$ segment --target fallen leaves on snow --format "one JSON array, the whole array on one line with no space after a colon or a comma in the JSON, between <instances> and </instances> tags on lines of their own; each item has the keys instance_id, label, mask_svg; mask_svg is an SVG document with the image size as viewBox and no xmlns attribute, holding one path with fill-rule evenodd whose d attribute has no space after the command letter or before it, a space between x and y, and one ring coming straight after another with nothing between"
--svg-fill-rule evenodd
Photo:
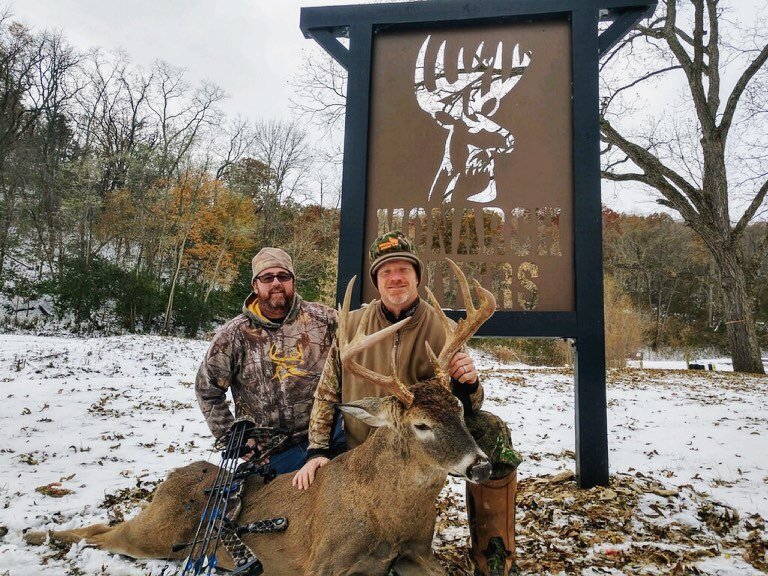
<instances>
[{"instance_id":1,"label":"fallen leaves on snow","mask_svg":"<svg viewBox=\"0 0 768 576\"><path fill-rule=\"evenodd\" d=\"M766 547L768 536L764 519L757 514L741 519L735 510L687 487L670 489L654 479L638 473L613 475L608 486L583 490L578 488L572 472L566 471L554 475L520 479L517 501L517 566L521 574L580 574L588 567L592 574L703 574L696 563L715 556L740 557L759 570L767 570ZM468 539L466 521L456 513L457 503L455 495L445 491L438 504L438 518L435 551L440 561L452 576L472 575L468 557Z\"/></svg>"},{"instance_id":2,"label":"fallen leaves on snow","mask_svg":"<svg viewBox=\"0 0 768 576\"><path fill-rule=\"evenodd\" d=\"M43 486L39 486L34 490L37 492L53 498L60 498L70 494L74 494L74 491L63 487L61 482L53 482Z\"/></svg>"}]
</instances>

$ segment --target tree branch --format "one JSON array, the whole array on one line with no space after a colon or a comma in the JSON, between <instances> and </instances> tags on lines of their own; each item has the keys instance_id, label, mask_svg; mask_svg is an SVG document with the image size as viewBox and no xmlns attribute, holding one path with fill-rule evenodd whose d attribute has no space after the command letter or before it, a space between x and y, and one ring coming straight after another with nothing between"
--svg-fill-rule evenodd
<instances>
[{"instance_id":1,"label":"tree branch","mask_svg":"<svg viewBox=\"0 0 768 576\"><path fill-rule=\"evenodd\" d=\"M740 99L750 81L760 69L768 60L768 44L766 44L757 56L744 71L737 82L727 100L725 109L722 116L718 129L721 133L722 138L725 139L731 126L736 109Z\"/></svg>"},{"instance_id":2,"label":"tree branch","mask_svg":"<svg viewBox=\"0 0 768 576\"><path fill-rule=\"evenodd\" d=\"M698 22L703 18L701 0L696 0L696 14L695 19L696 23L693 37L694 41L694 56L693 61L681 43L676 32L676 19L677 13L676 0L669 0L667 4L667 19L663 34L664 38L680 64L686 76L698 118L704 134L710 134L716 127L716 113L710 109L703 86L702 77L703 23Z\"/></svg>"},{"instance_id":3,"label":"tree branch","mask_svg":"<svg viewBox=\"0 0 768 576\"><path fill-rule=\"evenodd\" d=\"M720 60L719 35L719 23L717 11L717 0L706 0L709 26L709 38L707 50L708 56L708 75L709 79L708 96L710 107L716 114L720 104L720 72L719 68Z\"/></svg>"},{"instance_id":4,"label":"tree branch","mask_svg":"<svg viewBox=\"0 0 768 576\"><path fill-rule=\"evenodd\" d=\"M615 130L607 119L601 117L600 124L601 132L605 138L620 149L639 167L643 170L651 183L655 187L666 197L680 207L680 212L686 220L695 220L699 215L696 209L701 209L702 203L700 191L693 186L675 171L668 167L644 148L626 139ZM670 182L684 192L682 193L668 182Z\"/></svg>"},{"instance_id":5,"label":"tree branch","mask_svg":"<svg viewBox=\"0 0 768 576\"><path fill-rule=\"evenodd\" d=\"M661 39L661 30L658 26L664 24L664 17L660 16L646 25L639 24L631 31L604 56L600 61L600 69L601 71L618 55L623 52L626 46L633 44L639 38L644 38L651 37Z\"/></svg>"},{"instance_id":6,"label":"tree branch","mask_svg":"<svg viewBox=\"0 0 768 576\"><path fill-rule=\"evenodd\" d=\"M675 26L675 31L678 37L679 37L692 47L694 46L694 39L686 32L680 28L676 27Z\"/></svg>"},{"instance_id":7,"label":"tree branch","mask_svg":"<svg viewBox=\"0 0 768 576\"><path fill-rule=\"evenodd\" d=\"M695 7L694 16L693 45L693 51L694 55L693 60L692 73L699 82L702 76L704 49L704 34L703 0L692 0Z\"/></svg>"},{"instance_id":8,"label":"tree branch","mask_svg":"<svg viewBox=\"0 0 768 576\"><path fill-rule=\"evenodd\" d=\"M681 69L681 65L674 65L667 67L650 72L630 83L617 89L615 92L608 97L603 99L601 103L601 108L604 112L608 108L615 97L623 91L634 87L651 78L665 73L671 71Z\"/></svg>"},{"instance_id":9,"label":"tree branch","mask_svg":"<svg viewBox=\"0 0 768 576\"><path fill-rule=\"evenodd\" d=\"M743 214L734 228L732 236L734 243L738 241L749 223L755 215L757 211L765 200L768 193L768 180L766 180L761 187L746 210Z\"/></svg>"},{"instance_id":10,"label":"tree branch","mask_svg":"<svg viewBox=\"0 0 768 576\"><path fill-rule=\"evenodd\" d=\"M617 173L606 170L600 171L603 179L617 182L636 181L653 187L653 186L645 174L633 173Z\"/></svg>"}]
</instances>

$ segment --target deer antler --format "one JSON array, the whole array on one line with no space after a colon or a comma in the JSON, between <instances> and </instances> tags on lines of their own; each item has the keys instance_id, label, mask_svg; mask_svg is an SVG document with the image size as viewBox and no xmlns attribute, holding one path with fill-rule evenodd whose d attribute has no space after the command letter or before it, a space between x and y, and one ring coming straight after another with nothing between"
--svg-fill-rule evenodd
<instances>
[{"instance_id":1,"label":"deer antler","mask_svg":"<svg viewBox=\"0 0 768 576\"><path fill-rule=\"evenodd\" d=\"M499 42L494 56L484 61L487 66L492 66L490 86L485 94L481 94L480 86L477 90L472 90L471 100L467 107L478 113L482 111L486 102L493 101L493 107L483 113L483 116L490 117L496 113L502 99L508 94L521 78L523 73L530 63L530 51L521 53L518 44L514 45L506 71L503 66L503 43Z\"/></svg>"},{"instance_id":2,"label":"deer antler","mask_svg":"<svg viewBox=\"0 0 768 576\"><path fill-rule=\"evenodd\" d=\"M368 306L364 311L356 332L351 341L348 336L347 325L352 289L356 280L356 276L350 280L345 294L343 306L339 306L338 342L342 366L354 374L372 383L388 389L407 407L411 406L414 398L413 394L399 378L395 361L395 348L393 347L391 354L391 375L387 376L373 371L361 365L352 358L356 355L388 337L409 321L412 317L409 317L370 335L365 335L364 330L370 316L374 311L374 306Z\"/></svg>"},{"instance_id":3,"label":"deer antler","mask_svg":"<svg viewBox=\"0 0 768 576\"><path fill-rule=\"evenodd\" d=\"M431 290L426 288L430 304L438 314L446 332L446 342L437 358L428 343L426 343L427 351L434 368L436 376L448 382L448 367L453 356L494 312L496 307L496 301L494 295L489 291L481 286L477 279L472 279L477 294L480 300L480 306L475 308L466 277L456 263L450 259L446 259L458 280L466 308L466 318L460 319L454 327L450 319L446 316Z\"/></svg>"}]
</instances>

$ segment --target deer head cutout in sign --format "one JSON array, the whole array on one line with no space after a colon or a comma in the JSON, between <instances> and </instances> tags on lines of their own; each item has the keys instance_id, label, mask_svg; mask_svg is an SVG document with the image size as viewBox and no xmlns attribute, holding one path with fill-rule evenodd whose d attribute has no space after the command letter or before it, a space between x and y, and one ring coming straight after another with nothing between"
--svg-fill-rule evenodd
<instances>
[{"instance_id":1,"label":"deer head cutout in sign","mask_svg":"<svg viewBox=\"0 0 768 576\"><path fill-rule=\"evenodd\" d=\"M463 48L458 52L455 80L448 79L455 74L446 65L446 41L442 42L437 52L436 59L428 64L427 58L431 35L424 41L419 51L415 66L414 85L417 100L421 108L433 117L438 124L447 130L443 156L429 191L428 200L448 203L454 199L480 203L492 202L496 197L495 162L498 155L510 153L514 147L514 135L493 120L503 100L521 78L531 61L531 52L521 52L519 44L506 51L503 43L499 42L493 55L484 55L484 42L480 43L471 58L471 64L467 65Z\"/></svg>"}]
</instances>

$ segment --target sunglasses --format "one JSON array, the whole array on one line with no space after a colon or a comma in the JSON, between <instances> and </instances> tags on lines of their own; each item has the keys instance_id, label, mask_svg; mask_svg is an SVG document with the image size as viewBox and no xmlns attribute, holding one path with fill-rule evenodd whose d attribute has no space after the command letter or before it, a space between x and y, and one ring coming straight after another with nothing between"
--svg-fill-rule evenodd
<instances>
[{"instance_id":1,"label":"sunglasses","mask_svg":"<svg viewBox=\"0 0 768 576\"><path fill-rule=\"evenodd\" d=\"M265 284L272 284L276 278L280 283L286 283L293 279L293 277L290 273L282 272L284 273L273 274L269 273L258 276L256 278L260 283Z\"/></svg>"}]
</instances>

